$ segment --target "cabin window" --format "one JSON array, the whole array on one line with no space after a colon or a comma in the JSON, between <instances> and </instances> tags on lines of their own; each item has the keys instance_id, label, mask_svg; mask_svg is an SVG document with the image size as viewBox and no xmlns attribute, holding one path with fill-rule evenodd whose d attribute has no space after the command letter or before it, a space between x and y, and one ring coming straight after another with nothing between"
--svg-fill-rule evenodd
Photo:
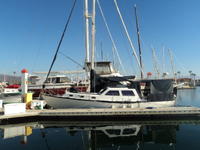
<instances>
[{"instance_id":1,"label":"cabin window","mask_svg":"<svg viewBox=\"0 0 200 150\"><path fill-rule=\"evenodd\" d=\"M123 90L122 93L123 96L135 96L134 92L130 90Z\"/></svg>"},{"instance_id":2,"label":"cabin window","mask_svg":"<svg viewBox=\"0 0 200 150\"><path fill-rule=\"evenodd\" d=\"M70 82L70 79L67 77L63 77L61 78L60 79L60 83L63 83Z\"/></svg>"},{"instance_id":3,"label":"cabin window","mask_svg":"<svg viewBox=\"0 0 200 150\"><path fill-rule=\"evenodd\" d=\"M112 135L120 135L121 130L119 129L107 129L106 132Z\"/></svg>"},{"instance_id":4,"label":"cabin window","mask_svg":"<svg viewBox=\"0 0 200 150\"><path fill-rule=\"evenodd\" d=\"M119 94L120 96L119 91L116 91L112 90L113 91L109 91L105 94L107 95L112 96L119 96Z\"/></svg>"},{"instance_id":5,"label":"cabin window","mask_svg":"<svg viewBox=\"0 0 200 150\"><path fill-rule=\"evenodd\" d=\"M124 129L123 131L123 135L127 135L134 134L136 131L136 129Z\"/></svg>"}]
</instances>

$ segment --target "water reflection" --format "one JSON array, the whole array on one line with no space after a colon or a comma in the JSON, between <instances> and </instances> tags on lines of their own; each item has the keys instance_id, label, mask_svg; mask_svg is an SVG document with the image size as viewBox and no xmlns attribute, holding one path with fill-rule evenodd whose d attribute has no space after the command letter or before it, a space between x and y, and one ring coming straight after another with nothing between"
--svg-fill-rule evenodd
<instances>
[{"instance_id":1,"label":"water reflection","mask_svg":"<svg viewBox=\"0 0 200 150\"><path fill-rule=\"evenodd\" d=\"M178 93L176 101L177 105L190 106L195 106L200 107L200 87L195 88L197 89L183 89L178 91Z\"/></svg>"},{"instance_id":2,"label":"water reflection","mask_svg":"<svg viewBox=\"0 0 200 150\"><path fill-rule=\"evenodd\" d=\"M136 148L134 149L141 149L145 144L145 143L154 145L157 144L163 144L167 147L173 146L176 142L176 132L178 128L179 127L175 125L165 126L158 126L148 125L144 126L136 125L131 125L134 127L128 126L124 126L118 127L118 129L115 128L117 127L106 127L107 129L91 131L91 135L90 144L91 149L98 149L114 147L118 149L124 147L131 146Z\"/></svg>"},{"instance_id":3,"label":"water reflection","mask_svg":"<svg viewBox=\"0 0 200 150\"><path fill-rule=\"evenodd\" d=\"M85 123L81 124L76 122L64 122L60 123L54 122L37 122L21 124L0 126L1 130L1 136L0 145L5 149L11 149L13 144L15 145L15 149L21 149L19 150L37 148L38 150L43 149L86 149L90 150L109 149L175 149L177 141L177 134L181 125L180 119L177 123L177 121L168 122L170 121L159 122L155 122L149 121L143 123L141 122L117 123L116 125L100 123L95 124Z\"/></svg>"}]
</instances>

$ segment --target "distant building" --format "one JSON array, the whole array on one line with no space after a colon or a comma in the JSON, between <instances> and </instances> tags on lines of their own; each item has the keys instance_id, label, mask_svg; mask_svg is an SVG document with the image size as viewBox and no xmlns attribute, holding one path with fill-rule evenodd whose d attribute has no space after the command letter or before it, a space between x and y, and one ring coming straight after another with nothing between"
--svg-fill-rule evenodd
<instances>
[{"instance_id":1,"label":"distant building","mask_svg":"<svg viewBox=\"0 0 200 150\"><path fill-rule=\"evenodd\" d=\"M8 82L8 84L20 84L21 82L21 77L19 76L10 75L6 75L0 74L0 82Z\"/></svg>"}]
</instances>

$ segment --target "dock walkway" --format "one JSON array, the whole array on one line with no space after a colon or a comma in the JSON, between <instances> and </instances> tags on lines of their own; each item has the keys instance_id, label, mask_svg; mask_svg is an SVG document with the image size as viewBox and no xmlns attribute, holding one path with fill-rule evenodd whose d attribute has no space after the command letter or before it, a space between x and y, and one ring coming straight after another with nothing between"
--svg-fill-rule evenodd
<instances>
[{"instance_id":1,"label":"dock walkway","mask_svg":"<svg viewBox=\"0 0 200 150\"><path fill-rule=\"evenodd\" d=\"M94 119L101 118L123 118L148 117L187 117L200 117L200 108L194 107L169 107L165 108L154 108L150 109L138 108L124 108L104 109L56 109L50 110L52 109L36 110L28 110L24 113L5 115L3 115L3 110L0 110L0 120L11 119L23 118L30 117L41 117L46 118L44 117L53 118L60 117L62 118L81 119L96 118Z\"/></svg>"}]
</instances>

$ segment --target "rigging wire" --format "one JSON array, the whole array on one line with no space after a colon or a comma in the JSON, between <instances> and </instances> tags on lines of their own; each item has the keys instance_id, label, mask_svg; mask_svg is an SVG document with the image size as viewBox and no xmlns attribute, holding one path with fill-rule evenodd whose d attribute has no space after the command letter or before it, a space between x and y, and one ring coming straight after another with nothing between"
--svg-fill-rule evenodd
<instances>
[{"instance_id":1,"label":"rigging wire","mask_svg":"<svg viewBox=\"0 0 200 150\"><path fill-rule=\"evenodd\" d=\"M131 47L133 51L133 55L135 56L137 64L138 64L138 66L142 73L143 73L143 69L141 67L137 54L134 46L132 42L129 34L127 28L125 24L122 16L117 3L117 0L114 0L115 5L119 16L123 26L126 33L127 38Z\"/></svg>"},{"instance_id":2,"label":"rigging wire","mask_svg":"<svg viewBox=\"0 0 200 150\"><path fill-rule=\"evenodd\" d=\"M62 34L61 38L57 47L57 49L52 62L47 75L46 78L46 80L44 82L47 80L50 74L52 68L54 64L57 57L58 52L60 48L62 42L65 35L65 33L71 19L72 14L75 7L76 1L78 0L74 0L74 3L73 4L69 15L65 26ZM43 87L44 89L44 85L43 83Z\"/></svg>"},{"instance_id":3,"label":"rigging wire","mask_svg":"<svg viewBox=\"0 0 200 150\"><path fill-rule=\"evenodd\" d=\"M119 55L118 51L116 47L116 44L115 43L112 35L109 28L104 14L100 3L99 0L97 0L97 3L102 17L106 27L107 31L109 35L109 37L113 45L113 48L116 53L117 57L119 61L119 65L120 64L122 69L125 74L126 72L124 66L122 63L122 62Z\"/></svg>"},{"instance_id":4,"label":"rigging wire","mask_svg":"<svg viewBox=\"0 0 200 150\"><path fill-rule=\"evenodd\" d=\"M70 57L66 55L62 52L57 52L62 55L66 58L70 60L82 68L84 68L83 65L82 65L75 60Z\"/></svg>"},{"instance_id":5,"label":"rigging wire","mask_svg":"<svg viewBox=\"0 0 200 150\"><path fill-rule=\"evenodd\" d=\"M177 56L176 56L174 51L171 51L171 52L176 60L176 62L178 62L180 66L183 70L188 71L189 70L186 66L186 65L181 62Z\"/></svg>"}]
</instances>

